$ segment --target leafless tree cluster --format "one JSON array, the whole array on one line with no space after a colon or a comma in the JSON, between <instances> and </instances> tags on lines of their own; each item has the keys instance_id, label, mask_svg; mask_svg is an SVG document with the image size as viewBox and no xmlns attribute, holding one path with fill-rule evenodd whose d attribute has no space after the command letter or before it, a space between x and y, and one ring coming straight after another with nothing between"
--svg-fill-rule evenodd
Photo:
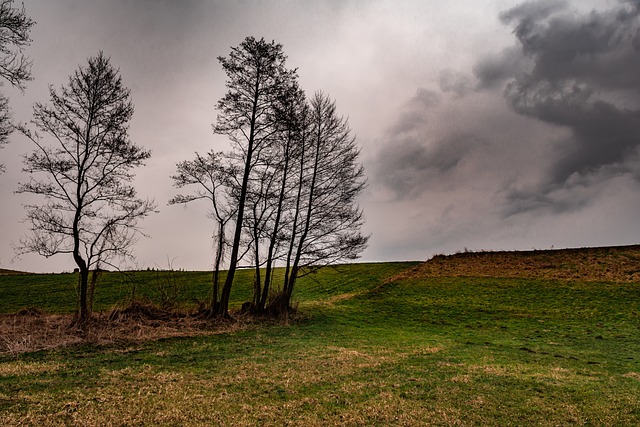
<instances>
[{"instance_id":1,"label":"leafless tree cluster","mask_svg":"<svg viewBox=\"0 0 640 427\"><path fill-rule=\"evenodd\" d=\"M215 237L216 245L213 280L212 315L223 317L228 315L229 298L235 274L241 260L250 260L255 271L253 299L250 309L255 313L286 313L290 308L293 289L298 277L318 267L339 261L357 258L366 246L368 238L359 232L364 219L356 200L365 185L364 172L358 161L359 151L346 120L337 114L335 103L324 93L316 93L309 100L299 86L296 71L285 67L286 58L280 44L248 37L226 57L218 58L227 76L227 94L217 103L218 115L213 132L228 136L232 149L224 153L214 153L178 164L178 173L173 176L175 186L196 188L192 194L176 196L170 203L187 203L197 199L208 199L211 204L211 213L216 222ZM219 283L219 271L224 254L228 263L228 272L224 283ZM285 267L284 281L274 284L273 272L276 265Z\"/></svg>"},{"instance_id":2,"label":"leafless tree cluster","mask_svg":"<svg viewBox=\"0 0 640 427\"><path fill-rule=\"evenodd\" d=\"M248 37L226 57L218 58L227 76L227 92L217 105L218 115L213 132L228 136L232 146L227 152L211 152L177 164L177 171L173 178L175 186L189 191L171 198L169 204L182 204L206 199L210 207L209 215L215 221L212 293L209 309L211 316L227 317L231 290L239 263L251 263L255 272L254 289L250 310L255 313L288 314L296 278L324 265L357 258L369 240L359 232L364 216L355 201L365 185L363 168L358 161L359 151L346 120L337 114L335 103L324 93L316 93L309 100L299 86L296 71L286 68L282 45ZM78 320L84 324L91 314L94 289L101 269L107 266L117 267L120 260L133 257L132 247L141 231L137 223L156 209L153 201L140 199L132 185L133 169L144 164L151 154L128 139L128 127L134 111L129 91L108 58L101 52L76 70L59 90L49 87L49 104L35 103L31 124L21 124L16 128L37 147L23 160L30 179L20 185L18 192L41 196L44 202L25 205L31 233L22 239L16 248L19 253L35 252L46 257L61 254L72 256L78 268ZM274 267L283 266L284 278L274 283ZM223 283L221 273L223 267L229 269Z\"/></svg>"}]
</instances>

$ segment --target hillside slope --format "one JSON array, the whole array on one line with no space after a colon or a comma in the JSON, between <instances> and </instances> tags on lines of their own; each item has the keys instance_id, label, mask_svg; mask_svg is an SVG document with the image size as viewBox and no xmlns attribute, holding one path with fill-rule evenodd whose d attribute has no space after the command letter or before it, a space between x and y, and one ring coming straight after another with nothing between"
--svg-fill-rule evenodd
<instances>
[{"instance_id":1,"label":"hillside slope","mask_svg":"<svg viewBox=\"0 0 640 427\"><path fill-rule=\"evenodd\" d=\"M438 255L402 274L393 278L444 277L497 277L520 278L579 280L588 281L634 282L640 282L640 245L627 246L523 251L467 252L450 255Z\"/></svg>"},{"instance_id":2,"label":"hillside slope","mask_svg":"<svg viewBox=\"0 0 640 427\"><path fill-rule=\"evenodd\" d=\"M27 274L27 273L19 271L12 270L1 268L0 269L0 275L12 275L23 274Z\"/></svg>"}]
</instances>

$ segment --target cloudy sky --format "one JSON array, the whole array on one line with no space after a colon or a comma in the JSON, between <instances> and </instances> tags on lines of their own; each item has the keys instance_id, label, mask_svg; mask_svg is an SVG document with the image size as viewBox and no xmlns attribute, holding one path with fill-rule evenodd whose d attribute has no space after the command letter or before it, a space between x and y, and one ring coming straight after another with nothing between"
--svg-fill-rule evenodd
<instances>
[{"instance_id":1,"label":"cloudy sky","mask_svg":"<svg viewBox=\"0 0 640 427\"><path fill-rule=\"evenodd\" d=\"M136 186L141 196L155 199L161 211L143 222L148 237L136 244L137 267L166 267L169 258L175 268L208 269L211 264L211 224L204 205L166 206L166 202L175 194L170 177L177 161L191 159L196 151L224 150L228 141L212 134L216 102L224 93L225 78L217 59L250 35L283 43L289 66L298 68L302 87L310 94L320 89L335 99L340 113L347 117L361 147L369 184L360 201L368 220L364 232L372 234L364 261L423 260L437 253L487 249L535 249L640 243L640 0L513 1L509 0L388 0L269 1L251 0L24 0L27 13L36 21L28 54L34 60L32 80L23 95L6 84L0 89L9 96L15 121L29 121L34 101L47 101L47 85L61 86L78 66L102 49L120 71L136 108L130 130L131 140L153 151L151 160L137 172ZM72 270L74 261L64 256L47 260L34 254L15 259L12 246L27 230L22 205L33 199L13 193L27 178L21 171L21 157L34 147L17 133L0 153L6 172L0 176L0 267L33 271Z\"/></svg>"}]
</instances>

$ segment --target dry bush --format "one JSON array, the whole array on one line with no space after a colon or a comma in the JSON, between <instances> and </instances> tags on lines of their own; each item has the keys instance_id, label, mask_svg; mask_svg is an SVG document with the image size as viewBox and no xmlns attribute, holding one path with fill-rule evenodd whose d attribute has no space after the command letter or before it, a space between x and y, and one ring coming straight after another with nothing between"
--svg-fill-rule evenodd
<instances>
[{"instance_id":1,"label":"dry bush","mask_svg":"<svg viewBox=\"0 0 640 427\"><path fill-rule=\"evenodd\" d=\"M15 314L6 314L0 315L0 353L15 355L31 351L43 350L77 344L83 341L73 326L73 315L45 314L36 309L24 309Z\"/></svg>"}]
</instances>

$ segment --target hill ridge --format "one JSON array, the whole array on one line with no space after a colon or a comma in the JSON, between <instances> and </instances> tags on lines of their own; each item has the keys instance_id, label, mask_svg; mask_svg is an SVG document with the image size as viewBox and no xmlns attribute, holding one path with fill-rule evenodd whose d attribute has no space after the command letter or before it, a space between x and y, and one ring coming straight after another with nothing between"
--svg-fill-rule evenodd
<instances>
[{"instance_id":1,"label":"hill ridge","mask_svg":"<svg viewBox=\"0 0 640 427\"><path fill-rule=\"evenodd\" d=\"M28 274L30 273L14 270L0 268L0 275L13 275L24 274Z\"/></svg>"},{"instance_id":2,"label":"hill ridge","mask_svg":"<svg viewBox=\"0 0 640 427\"><path fill-rule=\"evenodd\" d=\"M467 251L449 255L436 255L420 265L398 275L393 279L429 277L494 277L596 281L625 282L640 282L640 245L634 245L535 250L519 251Z\"/></svg>"}]
</instances>

